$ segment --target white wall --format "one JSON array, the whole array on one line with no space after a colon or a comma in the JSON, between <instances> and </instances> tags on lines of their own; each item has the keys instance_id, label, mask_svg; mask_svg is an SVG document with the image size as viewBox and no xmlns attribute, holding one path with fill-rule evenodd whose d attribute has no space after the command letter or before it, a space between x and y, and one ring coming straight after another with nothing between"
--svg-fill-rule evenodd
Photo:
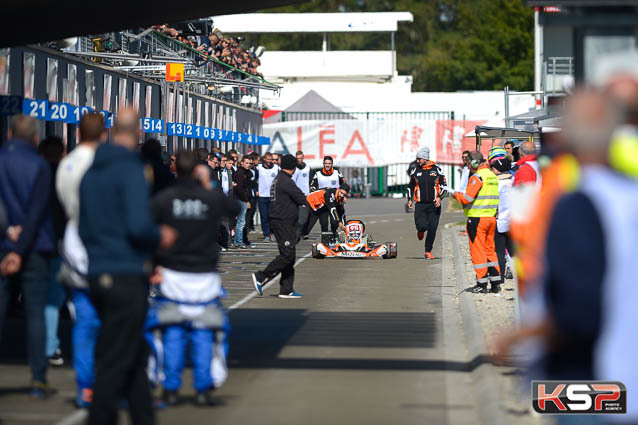
<instances>
[{"instance_id":1,"label":"white wall","mask_svg":"<svg viewBox=\"0 0 638 425\"><path fill-rule=\"evenodd\" d=\"M266 80L275 82L291 78L338 79L377 80L390 79L393 73L393 51L266 51L260 59L262 63L260 69Z\"/></svg>"},{"instance_id":2,"label":"white wall","mask_svg":"<svg viewBox=\"0 0 638 425\"><path fill-rule=\"evenodd\" d=\"M499 91L449 92L423 92L411 93L411 77L398 76L391 83L323 82L304 82L284 84L280 98L269 92L262 92L261 100L271 109L284 110L310 90L314 90L331 103L347 112L380 112L441 111L454 111L456 120L464 119L471 120L481 119L492 120L504 117L504 94ZM535 99L532 95L510 96L510 115L522 114L535 107Z\"/></svg>"}]
</instances>

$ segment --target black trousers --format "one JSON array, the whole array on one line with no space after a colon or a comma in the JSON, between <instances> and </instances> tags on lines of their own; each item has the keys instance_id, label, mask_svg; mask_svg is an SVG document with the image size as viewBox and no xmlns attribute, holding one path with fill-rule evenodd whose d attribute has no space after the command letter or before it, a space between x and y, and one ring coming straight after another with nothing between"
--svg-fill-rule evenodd
<instances>
[{"instance_id":1,"label":"black trousers","mask_svg":"<svg viewBox=\"0 0 638 425\"><path fill-rule=\"evenodd\" d=\"M224 222L221 223L218 229L218 244L222 247L227 249L229 245L229 231Z\"/></svg>"},{"instance_id":2,"label":"black trousers","mask_svg":"<svg viewBox=\"0 0 638 425\"><path fill-rule=\"evenodd\" d=\"M264 270L256 274L258 280L263 282L266 279L273 279L277 274L281 273L280 286L280 294L288 294L294 291L294 266L296 259L296 222L284 222L277 220L270 220L271 231L275 236L279 251L279 255L272 260Z\"/></svg>"},{"instance_id":3,"label":"black trousers","mask_svg":"<svg viewBox=\"0 0 638 425\"><path fill-rule=\"evenodd\" d=\"M119 402L124 398L128 400L130 417L133 424L153 425L155 421L150 385L146 373L146 366L148 358L148 346L143 336L143 329L148 307L148 283L145 276L135 275L103 275L98 278L90 280L90 293L101 322L95 353L96 357L96 378L94 388L94 397L89 414L89 425L117 425Z\"/></svg>"},{"instance_id":4,"label":"black trousers","mask_svg":"<svg viewBox=\"0 0 638 425\"><path fill-rule=\"evenodd\" d=\"M414 209L414 219L417 231L420 232L427 232L425 240L425 252L432 252L433 247L441 213L441 207L435 207L433 202L429 203L416 203Z\"/></svg>"},{"instance_id":5,"label":"black trousers","mask_svg":"<svg viewBox=\"0 0 638 425\"><path fill-rule=\"evenodd\" d=\"M312 229L318 220L321 227L321 232L329 232L329 226L330 224L330 229L335 236L339 226L330 213L327 207L324 206L316 211L313 211L309 208L310 211L307 226L307 235Z\"/></svg>"},{"instance_id":6,"label":"black trousers","mask_svg":"<svg viewBox=\"0 0 638 425\"><path fill-rule=\"evenodd\" d=\"M310 206L306 204L299 207L298 222L297 220L296 239L298 243L302 236L306 236L309 232L308 228L308 224L309 218L312 213Z\"/></svg>"},{"instance_id":7,"label":"black trousers","mask_svg":"<svg viewBox=\"0 0 638 425\"><path fill-rule=\"evenodd\" d=\"M504 283L505 279L506 249L510 256L514 255L513 243L509 235L509 232L503 233L496 231L494 237L495 249L497 256L501 274L501 283Z\"/></svg>"},{"instance_id":8,"label":"black trousers","mask_svg":"<svg viewBox=\"0 0 638 425\"><path fill-rule=\"evenodd\" d=\"M250 201L251 207L247 210L246 215L246 219L245 217L246 222L244 234L244 242L248 241L246 234L250 232L246 231L247 228L251 231L254 230L254 217L257 210L257 198L251 196Z\"/></svg>"}]
</instances>

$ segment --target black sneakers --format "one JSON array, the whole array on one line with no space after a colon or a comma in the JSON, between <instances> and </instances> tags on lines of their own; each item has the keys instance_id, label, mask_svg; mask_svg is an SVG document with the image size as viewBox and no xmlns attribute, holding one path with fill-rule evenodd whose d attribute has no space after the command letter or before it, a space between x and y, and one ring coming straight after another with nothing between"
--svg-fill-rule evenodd
<instances>
[{"instance_id":1,"label":"black sneakers","mask_svg":"<svg viewBox=\"0 0 638 425\"><path fill-rule=\"evenodd\" d=\"M479 294L486 294L489 292L487 286L488 285L478 285L478 284L475 286L467 289L468 292Z\"/></svg>"},{"instance_id":2,"label":"black sneakers","mask_svg":"<svg viewBox=\"0 0 638 425\"><path fill-rule=\"evenodd\" d=\"M164 403L165 403L167 407L174 406L178 404L178 395L177 391L165 390L164 390L162 395L162 399Z\"/></svg>"},{"instance_id":3,"label":"black sneakers","mask_svg":"<svg viewBox=\"0 0 638 425\"><path fill-rule=\"evenodd\" d=\"M61 350L58 348L52 356L48 358L48 361L49 365L54 366L61 366L64 364L64 360L62 356Z\"/></svg>"},{"instance_id":4,"label":"black sneakers","mask_svg":"<svg viewBox=\"0 0 638 425\"><path fill-rule=\"evenodd\" d=\"M490 293L494 294L495 295L500 296L501 290L501 285L499 284L492 284L491 286Z\"/></svg>"},{"instance_id":5,"label":"black sneakers","mask_svg":"<svg viewBox=\"0 0 638 425\"><path fill-rule=\"evenodd\" d=\"M195 398L195 404L201 407L214 406L217 404L214 399L213 394L214 390L213 388L200 392L198 392Z\"/></svg>"}]
</instances>

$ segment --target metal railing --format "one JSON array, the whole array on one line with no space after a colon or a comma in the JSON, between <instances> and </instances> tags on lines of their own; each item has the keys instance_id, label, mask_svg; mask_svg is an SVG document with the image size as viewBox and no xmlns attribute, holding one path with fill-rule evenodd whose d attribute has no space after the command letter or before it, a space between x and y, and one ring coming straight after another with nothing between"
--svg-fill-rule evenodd
<instances>
[{"instance_id":1,"label":"metal railing","mask_svg":"<svg viewBox=\"0 0 638 425\"><path fill-rule=\"evenodd\" d=\"M67 53L88 58L123 71L137 74L147 78L163 80L165 75L165 64L169 62L184 63L184 84L189 86L191 92L210 95L223 100L255 108L259 108L259 90L263 89L278 92L282 87L267 81L258 75L253 75L234 67L151 28L139 28L135 30L104 34L104 41L82 36L74 49L68 49ZM103 51L100 43L108 41L116 46L110 51Z\"/></svg>"},{"instance_id":2,"label":"metal railing","mask_svg":"<svg viewBox=\"0 0 638 425\"><path fill-rule=\"evenodd\" d=\"M548 57L544 63L543 70L542 82L544 90L553 94L563 91L562 83L559 83L559 78L567 76L573 76L575 71L574 58L572 57Z\"/></svg>"},{"instance_id":3,"label":"metal railing","mask_svg":"<svg viewBox=\"0 0 638 425\"><path fill-rule=\"evenodd\" d=\"M547 70L548 74L555 75L574 75L574 57L549 57L546 62L547 66Z\"/></svg>"}]
</instances>

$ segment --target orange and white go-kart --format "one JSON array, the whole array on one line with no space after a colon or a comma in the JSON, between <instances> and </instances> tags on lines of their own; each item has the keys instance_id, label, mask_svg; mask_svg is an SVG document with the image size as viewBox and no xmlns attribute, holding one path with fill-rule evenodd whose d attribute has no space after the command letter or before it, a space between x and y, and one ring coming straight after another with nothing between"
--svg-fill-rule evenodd
<instances>
[{"instance_id":1,"label":"orange and white go-kart","mask_svg":"<svg viewBox=\"0 0 638 425\"><path fill-rule=\"evenodd\" d=\"M314 242L312 248L312 256L318 259L334 257L341 258L375 258L380 257L385 259L396 258L398 254L398 247L396 242L376 243L369 234L365 234L365 224L359 220L349 220L345 225L345 232L340 232L336 239L330 232L322 233L322 238L321 242Z\"/></svg>"}]
</instances>

